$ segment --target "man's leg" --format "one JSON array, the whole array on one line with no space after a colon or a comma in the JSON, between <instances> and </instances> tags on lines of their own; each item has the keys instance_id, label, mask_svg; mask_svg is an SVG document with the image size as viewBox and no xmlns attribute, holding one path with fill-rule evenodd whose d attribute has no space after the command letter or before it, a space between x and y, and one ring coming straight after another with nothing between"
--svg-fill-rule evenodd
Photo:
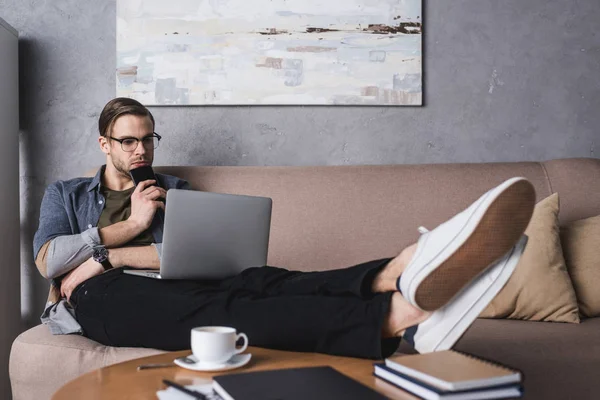
<instances>
[{"instance_id":1,"label":"man's leg","mask_svg":"<svg viewBox=\"0 0 600 400\"><path fill-rule=\"evenodd\" d=\"M333 296L354 296L362 298L370 298L374 295L373 288L373 282L376 276L394 259L386 258L367 262L346 268L326 271L317 271L311 272L293 271L281 268L265 266L265 267L250 268L235 276L222 281L221 286L230 290L243 290L266 296L314 295ZM399 262L395 260L392 273L398 273L402 268L397 266ZM392 290L383 290L379 292L395 290L392 285Z\"/></svg>"},{"instance_id":2,"label":"man's leg","mask_svg":"<svg viewBox=\"0 0 600 400\"><path fill-rule=\"evenodd\" d=\"M490 190L462 212L430 231L424 228L419 229L422 234L418 242L404 249L393 259L383 259L342 270L308 273L304 273L268 267L250 269L229 281L231 285L248 290L270 295L303 294L316 294L339 295L350 293L363 297L391 291L400 291L410 304L427 311L434 311L444 306L481 274L500 260L518 243L530 220L535 202L535 192L531 183L523 178L513 178Z\"/></svg>"},{"instance_id":3,"label":"man's leg","mask_svg":"<svg viewBox=\"0 0 600 400\"><path fill-rule=\"evenodd\" d=\"M412 305L398 292L375 294L361 298L352 293L338 296L306 295L267 296L222 282L176 281L163 281L128 275L116 270L93 278L78 287L72 297L78 319L88 337L107 345L119 346L150 347L173 350L189 348L191 327L210 325L227 325L249 334L251 345L294 351L315 351L329 354L370 358L388 357L397 347L399 337L407 337L420 352L440 350L451 347L509 278L527 241L522 240L514 252L510 252L487 273L477 280L440 311L428 313ZM390 262L352 268L358 271L364 268L368 272L381 270L379 264L390 269L398 268L404 256L411 253L409 249ZM465 317L465 310L477 309Z\"/></svg>"},{"instance_id":4,"label":"man's leg","mask_svg":"<svg viewBox=\"0 0 600 400\"><path fill-rule=\"evenodd\" d=\"M114 271L95 277L78 287L73 296L77 318L88 337L107 345L157 348L169 350L189 349L190 345L190 330L195 326L218 325L232 326L248 335L250 345L284 350L318 352L330 354L368 358L380 358L390 355L397 347L399 338L383 338L391 335L394 328L389 322L392 309L399 303L392 300L394 293L378 294L369 299L362 299L356 296L326 296L312 295L264 296L237 288L226 290L218 284L194 281L163 281L133 276Z\"/></svg>"}]
</instances>

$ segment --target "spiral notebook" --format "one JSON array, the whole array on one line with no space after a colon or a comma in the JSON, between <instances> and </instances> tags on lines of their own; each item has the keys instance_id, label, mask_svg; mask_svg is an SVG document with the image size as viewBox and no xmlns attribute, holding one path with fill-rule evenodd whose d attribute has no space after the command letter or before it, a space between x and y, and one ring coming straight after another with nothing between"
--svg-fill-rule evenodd
<instances>
[{"instance_id":1,"label":"spiral notebook","mask_svg":"<svg viewBox=\"0 0 600 400\"><path fill-rule=\"evenodd\" d=\"M374 365L374 375L379 378L387 382L400 388L404 391L415 395L426 400L484 400L514 398L522 397L523 391L520 384L513 384L474 389L462 390L443 390L419 381L413 378L409 377L387 367L383 363Z\"/></svg>"},{"instance_id":2,"label":"spiral notebook","mask_svg":"<svg viewBox=\"0 0 600 400\"><path fill-rule=\"evenodd\" d=\"M402 374L442 390L453 391L466 390L513 384L521 382L522 376L520 371L507 367L495 362L453 350L447 350L438 352L410 355L402 355L391 357L385 360L385 366Z\"/></svg>"}]
</instances>

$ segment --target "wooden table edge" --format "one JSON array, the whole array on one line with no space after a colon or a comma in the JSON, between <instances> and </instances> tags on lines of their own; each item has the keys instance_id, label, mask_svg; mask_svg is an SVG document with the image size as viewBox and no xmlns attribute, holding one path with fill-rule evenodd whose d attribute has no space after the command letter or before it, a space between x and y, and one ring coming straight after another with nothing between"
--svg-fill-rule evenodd
<instances>
[{"instance_id":1,"label":"wooden table edge","mask_svg":"<svg viewBox=\"0 0 600 400\"><path fill-rule=\"evenodd\" d=\"M125 361L100 368L84 374L66 383L54 393L51 400L67 400L84 398L88 400L105 399L157 399L156 392L166 388L161 380L168 379L184 385L203 383L210 383L213 376L225 374L288 368L319 366L327 365L391 399L419 399L373 376L373 365L383 360L371 360L311 353L292 352L249 347L246 353L252 353L252 360L245 366L234 370L218 372L196 372L176 366L138 371L137 367L143 364L168 363L179 357L191 354L190 350L163 353Z\"/></svg>"}]
</instances>

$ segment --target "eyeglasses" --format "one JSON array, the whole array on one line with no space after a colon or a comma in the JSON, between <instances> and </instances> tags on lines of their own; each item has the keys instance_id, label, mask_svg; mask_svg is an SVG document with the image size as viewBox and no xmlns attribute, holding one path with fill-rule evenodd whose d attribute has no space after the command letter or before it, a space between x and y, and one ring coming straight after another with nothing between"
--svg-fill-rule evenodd
<instances>
[{"instance_id":1,"label":"eyeglasses","mask_svg":"<svg viewBox=\"0 0 600 400\"><path fill-rule=\"evenodd\" d=\"M162 137L154 131L151 135L146 136L141 139L131 137L131 138L120 139L108 136L109 139L114 140L120 143L123 151L126 152L133 152L138 146L139 142L142 142L143 147L147 150L152 150L157 148Z\"/></svg>"}]
</instances>

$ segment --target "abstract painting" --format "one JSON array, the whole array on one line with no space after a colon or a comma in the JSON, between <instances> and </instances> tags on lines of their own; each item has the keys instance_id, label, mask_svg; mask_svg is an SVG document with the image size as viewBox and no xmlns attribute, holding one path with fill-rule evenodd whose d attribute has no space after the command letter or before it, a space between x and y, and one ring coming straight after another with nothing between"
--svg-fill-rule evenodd
<instances>
[{"instance_id":1,"label":"abstract painting","mask_svg":"<svg viewBox=\"0 0 600 400\"><path fill-rule=\"evenodd\" d=\"M116 77L117 95L134 98L147 105L422 105L422 33L421 0L117 0L117 60Z\"/></svg>"}]
</instances>

